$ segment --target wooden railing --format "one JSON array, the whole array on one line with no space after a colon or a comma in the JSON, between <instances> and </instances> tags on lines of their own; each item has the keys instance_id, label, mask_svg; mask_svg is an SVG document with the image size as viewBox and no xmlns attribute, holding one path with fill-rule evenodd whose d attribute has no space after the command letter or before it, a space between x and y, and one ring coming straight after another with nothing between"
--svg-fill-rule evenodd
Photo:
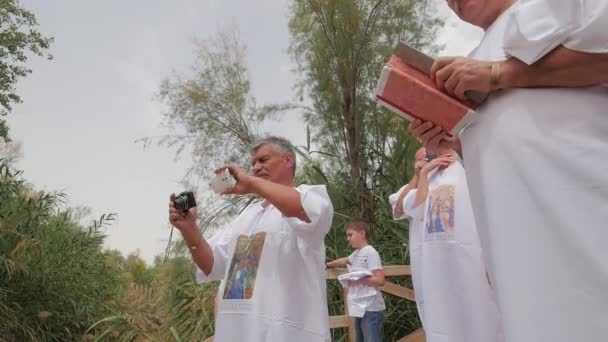
<instances>
[{"instance_id":1,"label":"wooden railing","mask_svg":"<svg viewBox=\"0 0 608 342\"><path fill-rule=\"evenodd\" d=\"M348 316L348 303L347 298L348 290L343 288L344 315L330 317L330 328L347 328L347 340L350 342L355 342L354 318ZM387 280L382 288L383 292L411 301L415 301L415 294L413 290L407 288L394 283ZM407 276L411 275L411 271L410 266L404 265L398 265L394 266L384 266L385 277L390 277ZM406 336L396 341L398 342L424 342L426 341L423 329L419 329ZM326 279L331 280L335 280L341 274L345 273L346 269L328 269L326 273Z\"/></svg>"},{"instance_id":2,"label":"wooden railing","mask_svg":"<svg viewBox=\"0 0 608 342\"><path fill-rule=\"evenodd\" d=\"M334 316L329 316L329 324L331 329L342 328L347 328L347 340L350 342L355 342L354 318L348 316L348 312L347 289L343 289L344 315ZM413 290L407 288L394 283L387 280L381 290L386 293L411 301L415 301L415 294ZM411 271L410 266L404 265L397 265L393 266L384 266L385 277L392 277L407 276L411 275ZM420 328L395 342L425 342L426 340L424 332L422 328ZM326 272L326 280L337 280L338 276L346 272L346 269L328 269ZM212 342L214 337L211 337L203 342Z\"/></svg>"}]
</instances>

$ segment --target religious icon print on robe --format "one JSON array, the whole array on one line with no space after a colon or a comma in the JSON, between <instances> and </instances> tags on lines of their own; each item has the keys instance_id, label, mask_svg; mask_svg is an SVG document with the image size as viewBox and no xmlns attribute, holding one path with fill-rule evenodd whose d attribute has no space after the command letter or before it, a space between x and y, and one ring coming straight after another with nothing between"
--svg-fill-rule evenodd
<instances>
[{"instance_id":1,"label":"religious icon print on robe","mask_svg":"<svg viewBox=\"0 0 608 342\"><path fill-rule=\"evenodd\" d=\"M429 204L427 208L426 233L426 240L443 239L450 239L454 237L454 201L455 187L452 185L442 185L432 190L429 199Z\"/></svg>"},{"instance_id":2,"label":"religious icon print on robe","mask_svg":"<svg viewBox=\"0 0 608 342\"><path fill-rule=\"evenodd\" d=\"M266 232L260 232L251 236L241 235L238 238L230 265L229 271L226 279L223 298L226 299L252 299L254 288L261 255L263 250Z\"/></svg>"}]
</instances>

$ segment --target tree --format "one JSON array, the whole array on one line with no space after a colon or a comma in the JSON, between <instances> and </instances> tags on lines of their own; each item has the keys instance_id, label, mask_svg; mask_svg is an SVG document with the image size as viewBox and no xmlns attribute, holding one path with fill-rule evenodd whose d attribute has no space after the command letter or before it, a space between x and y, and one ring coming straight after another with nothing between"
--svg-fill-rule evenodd
<instances>
[{"instance_id":1,"label":"tree","mask_svg":"<svg viewBox=\"0 0 608 342\"><path fill-rule=\"evenodd\" d=\"M248 168L250 156L249 148L262 134L260 127L263 123L273 119L280 113L294 107L288 104L271 104L260 106L251 94L251 86L245 59L245 48L240 41L236 30L221 32L208 39L196 42L196 60L191 73L187 77L175 75L162 81L159 98L169 107L164 117L166 126L173 130L173 134L163 138L160 142L170 147L177 147L178 153L187 147L192 149L192 164L185 181L187 187L196 188L195 184L206 184L214 169L226 163ZM209 191L198 191L199 204L199 214L203 228L208 227L217 218L216 226L230 217L235 208L248 202L248 199L239 197L216 199L204 195ZM209 190L206 186L201 190Z\"/></svg>"},{"instance_id":2,"label":"tree","mask_svg":"<svg viewBox=\"0 0 608 342\"><path fill-rule=\"evenodd\" d=\"M374 158L377 147L384 148L394 130L389 117L376 107L372 97L380 71L399 40L406 40L418 48L437 49L431 44L442 21L427 14L427 1L407 0L337 0L333 1L313 0L294 0L291 7L291 18L289 24L292 39L290 51L298 65L302 77L299 87L300 95L309 97L313 107L306 112L306 120L313 130L316 140L320 142L325 155L332 168L350 180L351 194L359 215L368 219L373 216L370 190L374 182L374 172L379 166Z\"/></svg>"},{"instance_id":3,"label":"tree","mask_svg":"<svg viewBox=\"0 0 608 342\"><path fill-rule=\"evenodd\" d=\"M123 272L127 272L131 275L134 284L148 286L152 285L153 275L148 268L144 260L139 257L139 250L134 253L129 254L126 259L123 266Z\"/></svg>"},{"instance_id":4,"label":"tree","mask_svg":"<svg viewBox=\"0 0 608 342\"><path fill-rule=\"evenodd\" d=\"M298 89L301 98L306 98L310 105L305 110L305 117L317 144L302 151L308 159L304 164L302 176L314 183L327 183L335 210L333 225L325 240L327 258L331 260L352 253L344 238L343 226L352 217L361 217L371 222L372 230L372 243L379 252L385 265L408 263L407 228L393 222L388 197L411 177L413 153L420 145L406 134L402 120L378 107L373 99L378 77L398 41L403 40L420 49L434 54L439 47L433 44L442 22L431 14L433 9L426 1L410 0L293 0L289 25L291 36L290 50L297 64L301 79ZM389 296L385 296L387 307L384 329L384 340L394 341L420 326L415 305ZM335 282L328 282L328 301L330 315L343 315L341 290ZM389 279L412 288L409 279ZM340 331L332 330L334 341L342 338Z\"/></svg>"},{"instance_id":5,"label":"tree","mask_svg":"<svg viewBox=\"0 0 608 342\"><path fill-rule=\"evenodd\" d=\"M187 175L186 183L197 183L201 179L208 179L214 167L229 163L247 168L250 156L249 147L262 135L261 124L276 117L278 113L293 107L287 104L275 104L259 106L250 94L251 88L245 60L245 48L240 42L236 31L220 32L212 38L196 42L196 61L191 73L186 76L175 75L162 81L159 97L167 106L164 123L173 132L159 141L163 145L177 148L178 154L191 147L192 166ZM112 306L113 314L101 320L93 327L100 332L98 338L114 335L121 339L131 339L137 336L152 340L165 341L176 337L185 340L200 340L213 334L213 300L217 291L217 283L198 285L193 280L193 267L187 247L182 240L170 241L165 256L156 256L154 268L148 268L135 257L131 256L123 260L112 254L113 263L125 274L129 274L126 289ZM226 199L211 198L201 191L197 197L201 228L205 229L228 219L239 207L247 204L250 199L241 197ZM150 144L154 139L146 138L144 144Z\"/></svg>"},{"instance_id":6,"label":"tree","mask_svg":"<svg viewBox=\"0 0 608 342\"><path fill-rule=\"evenodd\" d=\"M10 141L4 141L0 138L0 159L8 165L14 165L22 156L22 146L20 142Z\"/></svg>"},{"instance_id":7,"label":"tree","mask_svg":"<svg viewBox=\"0 0 608 342\"><path fill-rule=\"evenodd\" d=\"M15 85L19 79L29 74L31 70L25 64L28 59L28 52L40 56L44 56L51 59L51 55L44 52L50 47L52 39L45 36L37 30L38 24L33 13L20 6L18 0L1 0L0 6L0 115L5 116L11 111L14 104L21 102L21 98L15 93ZM8 128L4 119L0 119L0 138L8 140Z\"/></svg>"}]
</instances>

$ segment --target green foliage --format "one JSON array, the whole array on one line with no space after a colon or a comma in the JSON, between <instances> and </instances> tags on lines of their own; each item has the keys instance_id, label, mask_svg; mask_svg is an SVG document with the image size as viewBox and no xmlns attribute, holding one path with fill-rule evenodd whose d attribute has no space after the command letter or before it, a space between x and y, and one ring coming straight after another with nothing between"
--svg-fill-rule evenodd
<instances>
[{"instance_id":1,"label":"green foliage","mask_svg":"<svg viewBox=\"0 0 608 342\"><path fill-rule=\"evenodd\" d=\"M52 56L44 53L50 46L52 39L46 37L37 30L38 24L33 13L20 6L18 0L0 0L0 115L5 115L12 110L13 105L21 102L21 98L15 93L15 85L19 79L29 74L31 70L25 64L28 58L28 53L40 56L46 56L49 60ZM5 120L0 119L0 140L8 138L8 128Z\"/></svg>"},{"instance_id":2,"label":"green foliage","mask_svg":"<svg viewBox=\"0 0 608 342\"><path fill-rule=\"evenodd\" d=\"M183 244L181 240L174 243L175 247L167 260L162 261L158 256L154 267L144 267L147 273L152 275L152 282L147 285L136 284L133 277L123 290L110 305L112 314L100 320L91 327L91 332L96 331L95 339L102 340L131 341L135 339L142 339L150 341L163 341L182 340L187 341L202 340L213 335L214 328L213 309L213 300L217 291L217 283L201 285L194 282L192 261L189 257L183 256L183 252L179 246Z\"/></svg>"},{"instance_id":3,"label":"green foliage","mask_svg":"<svg viewBox=\"0 0 608 342\"><path fill-rule=\"evenodd\" d=\"M105 261L105 257L101 250L104 237L102 228L114 219L114 215L105 215L86 228L75 221L69 211L62 209L65 198L63 194L53 194L33 191L26 183L20 172L13 170L2 161L0 165L0 249L0 330L0 340L13 341L33 340L44 341L63 341L78 339L94 321L105 312L104 302L115 295L118 283L116 275Z\"/></svg>"},{"instance_id":4,"label":"green foliage","mask_svg":"<svg viewBox=\"0 0 608 342\"><path fill-rule=\"evenodd\" d=\"M392 138L403 139L402 133L395 130L390 116L376 106L372 96L381 70L399 40L405 40L422 49L433 50L438 48L432 44L441 22L427 13L427 1L409 0L293 0L289 25L292 39L290 51L299 68L301 79L299 89L301 96L309 98L312 104L305 114L319 148L323 151L324 163L350 183L350 194L358 215L368 219L372 217L373 196L370 192L377 178L376 170L381 167L386 156L385 151Z\"/></svg>"},{"instance_id":5,"label":"green foliage","mask_svg":"<svg viewBox=\"0 0 608 342\"><path fill-rule=\"evenodd\" d=\"M245 48L239 40L237 31L224 31L208 39L196 42L196 60L190 74L186 76L175 75L162 81L159 97L166 104L168 109L165 114L165 124L173 133L162 138L160 143L177 149L178 156L187 147L191 149L192 165L184 179L185 187L196 191L199 204L199 215L202 229L216 228L233 216L239 209L248 202L248 198L236 197L219 199L209 196L207 181L213 173L213 168L228 164L236 165L245 169L249 167L249 148L263 133L260 128L263 123L276 118L278 114L294 107L289 104L274 104L258 105L252 94L248 71L245 61ZM153 140L149 138L143 140L146 145ZM198 192L198 184L204 184Z\"/></svg>"},{"instance_id":6,"label":"green foliage","mask_svg":"<svg viewBox=\"0 0 608 342\"><path fill-rule=\"evenodd\" d=\"M293 0L289 26L291 34L291 53L298 66L301 79L299 86L300 96L310 98L311 105L304 114L315 143L301 150L308 161L304 166L302 179L310 182L327 183L335 210L334 223L326 239L327 259L335 259L352 253L344 237L343 226L352 217L362 217L372 223L372 243L379 252L385 265L408 264L407 225L394 223L387 198L410 179L413 167L411 162L418 143L406 134L402 121L376 105L373 95L380 72L398 41L404 40L420 49L433 53L439 48L433 42L442 22L431 14L432 8L427 1L401 0ZM385 321L385 341L397 340L419 326L415 304L386 295L387 309ZM328 283L328 300L331 314L343 314L341 291L337 284ZM410 279L389 278L389 280L411 287ZM342 332L336 330L333 337L335 341L343 339Z\"/></svg>"},{"instance_id":7,"label":"green foliage","mask_svg":"<svg viewBox=\"0 0 608 342\"><path fill-rule=\"evenodd\" d=\"M0 172L0 333L0 341L71 341L75 340L124 341L182 341L201 340L213 334L213 300L217 292L217 284L198 285L194 282L192 264L182 240L172 242L170 253L165 258L157 257L153 266L146 265L136 252L124 258L118 251L102 251L103 225L115 217L108 215L88 227L80 224L76 214L64 208L65 195L34 192L19 173L3 163ZM439 48L433 44L440 21L432 16L426 1L402 0L293 0L290 9L291 52L298 66L301 79L297 92L311 104L303 109L307 123L308 143L296 149L303 159L297 177L299 182L327 185L335 210L334 223L325 241L329 260L351 253L344 236L343 226L351 217L362 216L372 223L372 243L381 254L384 264L408 264L407 226L393 222L387 198L411 177L413 153L419 145L406 135L402 122L375 105L372 95L381 69L398 40L405 40L421 49L433 52ZM160 142L181 149L192 146L193 166L188 176L206 179L213 165L231 163L246 167L249 155L247 147L263 133L259 127L288 109L303 108L287 104L258 105L253 97L244 58L245 50L234 33L222 33L218 37L197 43L197 63L188 77L176 75L163 81L159 96L167 105L166 122L175 132ZM0 106L8 113L11 104L20 100L13 90L14 81L30 72L24 65L26 50L41 56L51 41L37 32L34 16L10 1L0 1L0 56L4 67L0 69ZM393 342L419 326L415 304L386 295L387 309L384 340ZM207 227L227 220L248 202L249 198L236 198L213 204L200 195L201 225ZM330 315L343 314L342 292L336 281L327 283ZM333 340L344 341L344 331L334 329ZM410 279L389 279L411 288ZM0 119L0 136L6 136L6 127Z\"/></svg>"},{"instance_id":8,"label":"green foliage","mask_svg":"<svg viewBox=\"0 0 608 342\"><path fill-rule=\"evenodd\" d=\"M218 163L233 163L239 165L247 165L249 153L248 148L260 135L259 124L292 107L286 104L272 104L259 106L250 94L250 84L248 72L245 62L245 48L240 42L236 31L221 32L212 38L197 42L196 61L191 75L185 78L178 76L166 79L161 83L160 99L168 105L169 110L165 114L165 123L170 127L184 129L188 134L178 134L166 138L165 143L183 148L187 144L194 147L193 155L195 166L199 160L206 166L211 161ZM202 170L198 175L208 176L209 170Z\"/></svg>"}]
</instances>

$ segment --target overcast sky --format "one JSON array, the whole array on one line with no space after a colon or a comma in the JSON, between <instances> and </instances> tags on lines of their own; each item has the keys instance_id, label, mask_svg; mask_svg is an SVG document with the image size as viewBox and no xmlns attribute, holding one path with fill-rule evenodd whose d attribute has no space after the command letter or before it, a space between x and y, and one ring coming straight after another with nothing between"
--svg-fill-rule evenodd
<instances>
[{"instance_id":1,"label":"overcast sky","mask_svg":"<svg viewBox=\"0 0 608 342\"><path fill-rule=\"evenodd\" d=\"M125 255L138 249L145 260L151 262L154 256L164 251L169 233L167 221L167 197L170 192L181 190L179 182L189 162L187 154L178 162L174 161L174 150L153 146L144 149L135 139L166 134L160 127L162 106L154 97L161 80L175 71L184 72L192 65L194 57L192 39L210 37L219 30L233 26L239 29L242 40L247 46L247 62L251 75L253 94L260 103L289 101L293 99L296 76L290 72L292 65L287 50L289 41L287 0L106 0L102 1L62 0L22 0L23 5L34 12L44 33L55 38L51 51L54 56L52 61L35 58L30 61L34 73L19 83L18 90L24 102L8 117L12 138L22 143L23 156L17 164L36 188L50 191L61 190L69 196L69 206L90 206L94 217L111 212L118 213L118 221L107 229L106 247L121 250ZM446 44L445 55L463 55L474 47L481 35L480 31L460 22L449 13L444 1L438 0L440 12L447 20L439 41ZM287 136L296 144L303 144L305 135L301 125L293 125L297 114L291 114L269 130Z\"/></svg>"}]
</instances>

